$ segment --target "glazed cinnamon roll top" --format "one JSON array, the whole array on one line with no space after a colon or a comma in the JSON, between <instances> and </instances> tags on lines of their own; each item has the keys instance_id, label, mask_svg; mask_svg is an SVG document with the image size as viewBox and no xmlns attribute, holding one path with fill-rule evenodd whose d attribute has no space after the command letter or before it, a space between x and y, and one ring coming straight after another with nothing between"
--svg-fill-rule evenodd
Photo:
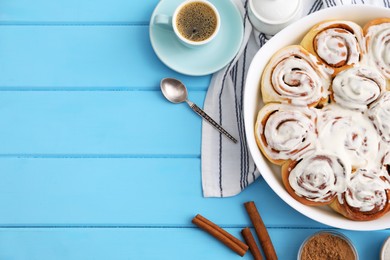
<instances>
[{"instance_id":1,"label":"glazed cinnamon roll top","mask_svg":"<svg viewBox=\"0 0 390 260\"><path fill-rule=\"evenodd\" d=\"M371 163L376 163L378 159L379 161L378 152L380 140L372 123L367 119L365 115L357 111L351 111L335 104L328 106L320 111L320 115L318 117L318 137L319 145L323 150L331 152L338 155L351 165L351 167L355 169L360 167L364 167Z\"/></svg>"},{"instance_id":2,"label":"glazed cinnamon roll top","mask_svg":"<svg viewBox=\"0 0 390 260\"><path fill-rule=\"evenodd\" d=\"M318 24L311 29L302 40L301 45L311 53L316 56L325 64L334 70L334 74L336 74L340 71L360 62L364 54L364 45L362 28L354 22L337 20L333 21L326 21Z\"/></svg>"},{"instance_id":3,"label":"glazed cinnamon roll top","mask_svg":"<svg viewBox=\"0 0 390 260\"><path fill-rule=\"evenodd\" d=\"M333 209L348 218L353 220L364 221L368 221L380 218L390 210L389 196L390 188L390 184L388 180L386 170L383 168L370 168L372 169L362 168L354 172L348 176L346 184L346 191L339 195L337 200L334 200L330 205Z\"/></svg>"},{"instance_id":4,"label":"glazed cinnamon roll top","mask_svg":"<svg viewBox=\"0 0 390 260\"><path fill-rule=\"evenodd\" d=\"M346 187L345 178L350 172L350 168L338 157L334 155L325 153L320 153L316 154L312 154L298 161L289 163L286 165L282 171L286 180L288 174L288 183L284 183L289 185L296 195L301 198L308 201L324 204L329 203L336 198L336 195L345 191Z\"/></svg>"},{"instance_id":5,"label":"glazed cinnamon roll top","mask_svg":"<svg viewBox=\"0 0 390 260\"><path fill-rule=\"evenodd\" d=\"M297 109L289 105L274 103L270 103L265 106L259 111L255 128L256 140L260 148L270 161L276 164L280 164L289 159L295 159L301 156L305 153L313 149L316 136L315 122L316 118L316 113L308 108L301 108Z\"/></svg>"},{"instance_id":6,"label":"glazed cinnamon roll top","mask_svg":"<svg viewBox=\"0 0 390 260\"><path fill-rule=\"evenodd\" d=\"M390 18L381 18L373 20L366 24L363 30L365 35L366 43L367 54L368 64L373 67L378 69L388 81L388 89L390 86L389 82L390 78Z\"/></svg>"},{"instance_id":7,"label":"glazed cinnamon roll top","mask_svg":"<svg viewBox=\"0 0 390 260\"><path fill-rule=\"evenodd\" d=\"M346 108L363 111L367 109L367 106L377 100L386 89L386 82L382 75L376 70L366 66L357 66L341 72L333 79L332 86L332 97L335 102Z\"/></svg>"},{"instance_id":8,"label":"glazed cinnamon roll top","mask_svg":"<svg viewBox=\"0 0 390 260\"><path fill-rule=\"evenodd\" d=\"M313 107L318 105L327 101L328 97L328 92L330 81L330 76L327 71L315 57L311 55L304 49L300 46L296 45L292 45L285 48L276 53L267 65L263 73L261 84L262 96L265 103L274 102L278 102L291 104L301 106Z\"/></svg>"},{"instance_id":9,"label":"glazed cinnamon roll top","mask_svg":"<svg viewBox=\"0 0 390 260\"><path fill-rule=\"evenodd\" d=\"M385 142L390 142L390 92L385 92L376 102L372 104L367 112L369 118L373 123L378 133L382 138Z\"/></svg>"},{"instance_id":10,"label":"glazed cinnamon roll top","mask_svg":"<svg viewBox=\"0 0 390 260\"><path fill-rule=\"evenodd\" d=\"M390 188L390 184L386 175L388 175L386 171L382 168L380 169L373 169L369 170L365 169L359 169L354 173L350 175L350 177L347 181L347 189L343 197L345 202L351 207L355 208L361 212L368 212L375 213L384 209L384 208L388 203L388 191Z\"/></svg>"}]
</instances>

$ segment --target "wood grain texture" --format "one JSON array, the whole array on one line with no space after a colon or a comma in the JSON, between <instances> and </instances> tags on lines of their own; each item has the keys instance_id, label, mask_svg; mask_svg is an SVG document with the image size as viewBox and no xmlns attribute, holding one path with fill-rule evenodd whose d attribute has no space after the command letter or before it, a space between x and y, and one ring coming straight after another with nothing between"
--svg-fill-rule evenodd
<instances>
[{"instance_id":1,"label":"wood grain texture","mask_svg":"<svg viewBox=\"0 0 390 260\"><path fill-rule=\"evenodd\" d=\"M260 180L252 185L239 196L224 199L210 198L203 198L201 193L200 160L187 158L79 158L4 158L0 160L0 208L4 210L0 216L1 226L127 226L131 227L154 226L191 226L191 220L198 212L221 226L250 226L250 221L246 214L243 203L251 199L255 200L266 224L272 226L301 226L322 227L316 222L312 221L296 212L279 199L269 188L264 181ZM291 216L288 219L277 213L281 211Z\"/></svg>"},{"instance_id":2,"label":"wood grain texture","mask_svg":"<svg viewBox=\"0 0 390 260\"><path fill-rule=\"evenodd\" d=\"M237 196L223 199L202 197L201 180L201 119L184 104L174 105L167 102L160 93L159 82L164 77L176 77L188 85L190 99L202 107L211 76L195 77L182 75L166 67L154 53L149 40L149 19L158 1L101 0L89 1L66 0L52 1L0 0L0 254L0 259L172 259L237 259L237 255L191 224L191 218L200 213L238 237L242 228L251 224L242 203L254 200L269 232L280 259L295 259L300 245L305 238L321 229L329 228L302 215L283 202L261 178ZM367 232L353 232L340 230L354 241L361 259L378 259L381 244L390 234L390 230ZM243 259L252 259L248 253Z\"/></svg>"},{"instance_id":3,"label":"wood grain texture","mask_svg":"<svg viewBox=\"0 0 390 260\"><path fill-rule=\"evenodd\" d=\"M58 228L52 229L0 229L0 259L7 259L102 259L143 259L147 260L162 259L178 260L185 259L197 260L202 259L232 259L253 259L251 255L247 254L242 258L238 256L218 241L201 230L191 226L191 228L112 228L87 228L65 229ZM295 260L300 246L305 239L319 230L315 229L270 229L270 236L275 240L284 242L275 245L279 259L288 260ZM380 245L387 236L387 232L358 232L359 234L353 232L343 231L360 250L358 250L360 259L379 259ZM240 228L227 228L227 231L239 237Z\"/></svg>"},{"instance_id":4,"label":"wood grain texture","mask_svg":"<svg viewBox=\"0 0 390 260\"><path fill-rule=\"evenodd\" d=\"M84 23L93 22L114 23L118 22L122 23L126 23L130 22L135 23L148 23L153 9L159 0L153 0L143 1L142 4L136 1L130 0L90 0L82 1L72 0L62 1L36 0L33 4L27 0L5 0L0 2L0 21L11 23L18 22L30 23L41 22L61 22Z\"/></svg>"},{"instance_id":5,"label":"wood grain texture","mask_svg":"<svg viewBox=\"0 0 390 260\"><path fill-rule=\"evenodd\" d=\"M172 104L163 97L160 91L61 91L2 91L0 97L0 117L4 123L0 129L0 154L25 154L86 155L151 156L149 155L196 157L200 157L201 119L185 104ZM188 93L192 100L203 106L204 91Z\"/></svg>"},{"instance_id":6,"label":"wood grain texture","mask_svg":"<svg viewBox=\"0 0 390 260\"><path fill-rule=\"evenodd\" d=\"M83 26L0 26L0 68L2 75L0 79L0 89L49 89L54 88L79 90L80 89L105 89L116 90L127 89L158 90L160 81L163 77L174 77L180 79L191 89L207 89L209 81L209 76L199 77L184 76L164 66L154 53L149 40L149 31L148 26Z\"/></svg>"}]
</instances>

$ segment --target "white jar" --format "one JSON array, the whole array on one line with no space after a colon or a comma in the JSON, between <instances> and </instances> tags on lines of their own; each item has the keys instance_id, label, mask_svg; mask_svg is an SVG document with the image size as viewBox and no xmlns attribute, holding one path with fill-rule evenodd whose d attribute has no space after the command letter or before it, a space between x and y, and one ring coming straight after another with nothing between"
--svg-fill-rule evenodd
<instances>
[{"instance_id":1,"label":"white jar","mask_svg":"<svg viewBox=\"0 0 390 260\"><path fill-rule=\"evenodd\" d=\"M388 237L383 244L381 251L380 258L382 260L389 260L390 258L390 237Z\"/></svg>"},{"instance_id":2,"label":"white jar","mask_svg":"<svg viewBox=\"0 0 390 260\"><path fill-rule=\"evenodd\" d=\"M248 9L248 15L251 22L255 29L268 35L273 35L275 34L288 25L297 20L302 16L302 0L249 0Z\"/></svg>"}]
</instances>

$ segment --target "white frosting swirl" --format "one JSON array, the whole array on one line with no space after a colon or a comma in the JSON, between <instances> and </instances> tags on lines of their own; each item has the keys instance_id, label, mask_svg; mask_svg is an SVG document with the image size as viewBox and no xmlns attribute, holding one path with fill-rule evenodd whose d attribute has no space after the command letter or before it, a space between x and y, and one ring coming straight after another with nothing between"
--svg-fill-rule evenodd
<instances>
[{"instance_id":1,"label":"white frosting swirl","mask_svg":"<svg viewBox=\"0 0 390 260\"><path fill-rule=\"evenodd\" d=\"M346 188L345 181L345 177L349 169L347 169L345 164L336 156L324 154L313 154L300 160L291 171L288 179L291 186L297 195L311 201L320 202L327 202L332 200L337 193L344 192Z\"/></svg>"},{"instance_id":2,"label":"white frosting swirl","mask_svg":"<svg viewBox=\"0 0 390 260\"><path fill-rule=\"evenodd\" d=\"M324 150L335 154L350 164L353 168L364 167L370 163L375 164L378 153L380 138L378 138L376 131L373 125L362 113L355 111L345 109L336 104L332 104L323 109L320 116L318 118L318 145Z\"/></svg>"},{"instance_id":3,"label":"white frosting swirl","mask_svg":"<svg viewBox=\"0 0 390 260\"><path fill-rule=\"evenodd\" d=\"M300 106L312 106L317 104L322 99L327 98L330 80L329 75L318 65L318 61L300 46L290 46L289 47L279 52L270 62L264 72L264 80L262 84L264 102L275 101L289 103Z\"/></svg>"},{"instance_id":4,"label":"white frosting swirl","mask_svg":"<svg viewBox=\"0 0 390 260\"><path fill-rule=\"evenodd\" d=\"M359 169L354 173L352 174L350 178L347 182L347 190L344 194L345 202L351 207L359 209L360 212L379 211L383 209L388 202L387 192L390 188L389 182L383 177L387 174L387 170L383 169L374 169L370 170L364 169Z\"/></svg>"},{"instance_id":5,"label":"white frosting swirl","mask_svg":"<svg viewBox=\"0 0 390 260\"><path fill-rule=\"evenodd\" d=\"M318 56L325 62L329 65L333 67L340 67L345 65L349 65L358 63L360 59L360 48L356 38L354 34L346 29L340 28L329 28L319 33L315 38L315 42L317 47L316 51Z\"/></svg>"},{"instance_id":6,"label":"white frosting swirl","mask_svg":"<svg viewBox=\"0 0 390 260\"><path fill-rule=\"evenodd\" d=\"M268 156L274 159L279 160L295 159L312 148L315 137L316 139L314 119L316 115L309 109L302 108L298 109L289 105L279 104L269 104L260 111L258 117L259 127L257 130L258 138Z\"/></svg>"},{"instance_id":7,"label":"white frosting swirl","mask_svg":"<svg viewBox=\"0 0 390 260\"><path fill-rule=\"evenodd\" d=\"M381 98L376 101L369 109L367 112L368 116L373 122L375 126L375 127L379 134L385 142L390 142L390 92L385 92L381 97Z\"/></svg>"},{"instance_id":8,"label":"white frosting swirl","mask_svg":"<svg viewBox=\"0 0 390 260\"><path fill-rule=\"evenodd\" d=\"M365 110L369 104L377 100L386 87L386 81L379 72L368 67L353 67L338 74L334 79L332 85L333 95L334 101L344 107L352 109Z\"/></svg>"},{"instance_id":9,"label":"white frosting swirl","mask_svg":"<svg viewBox=\"0 0 390 260\"><path fill-rule=\"evenodd\" d=\"M369 62L372 66L377 68L385 77L385 78L390 79L390 23L381 23L383 24L374 25L369 27L366 33L367 51Z\"/></svg>"}]
</instances>

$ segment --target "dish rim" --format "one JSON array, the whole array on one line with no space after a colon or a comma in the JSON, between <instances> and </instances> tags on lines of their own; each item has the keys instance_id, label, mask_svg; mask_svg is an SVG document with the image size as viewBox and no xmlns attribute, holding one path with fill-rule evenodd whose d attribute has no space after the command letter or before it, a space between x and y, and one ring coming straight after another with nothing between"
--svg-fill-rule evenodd
<instances>
[{"instance_id":1,"label":"dish rim","mask_svg":"<svg viewBox=\"0 0 390 260\"><path fill-rule=\"evenodd\" d=\"M294 199L285 189L280 179L275 175L280 174L274 172L277 167L268 162L260 151L255 140L254 131L254 125L256 117L262 103L259 84L261 75L264 68L268 61L276 51L283 47L293 44L297 44L312 26L322 21L335 19L339 20L354 21L362 26L367 22L373 19L381 17L390 17L390 9L375 6L363 5L347 5L328 8L311 14L295 22L284 29L268 41L255 55L250 65L246 78L243 110L244 114L245 132L250 152L255 163L265 181L278 196L290 206L302 214L316 221L332 227L359 231L380 230L390 228L390 213L378 219L370 221L358 221L350 220L326 207L316 207L304 205ZM293 31L295 35L291 35Z\"/></svg>"}]
</instances>

